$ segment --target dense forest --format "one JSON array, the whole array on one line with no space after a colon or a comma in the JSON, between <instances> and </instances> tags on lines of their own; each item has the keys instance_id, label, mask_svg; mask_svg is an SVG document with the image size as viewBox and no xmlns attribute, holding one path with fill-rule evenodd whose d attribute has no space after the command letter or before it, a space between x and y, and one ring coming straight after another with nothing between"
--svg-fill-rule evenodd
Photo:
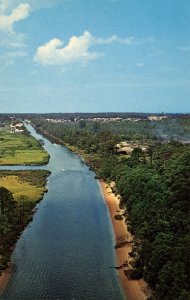
<instances>
[{"instance_id":1,"label":"dense forest","mask_svg":"<svg viewBox=\"0 0 190 300\"><path fill-rule=\"evenodd\" d=\"M126 209L127 220L129 229L134 236L134 246L131 255L133 259L132 268L125 274L130 278L144 278L153 291L152 299L181 300L190 299L190 262L189 258L190 248L190 149L188 144L181 143L172 139L174 130L176 135L180 135L188 138L190 133L189 126L189 119L181 119L170 122L166 120L158 124L152 123L131 123L105 124L80 120L76 123L54 124L48 122L41 118L34 118L33 122L38 130L48 135L52 139L73 147L73 149L81 150L86 159L95 170L97 175L109 181L115 180L117 192L122 196L122 204ZM124 139L139 141L139 146L134 148L130 155L118 154L116 144ZM161 127L167 133L167 139L163 139L157 135L157 127ZM142 142L146 142L148 148L144 152L140 146Z\"/></svg>"},{"instance_id":2,"label":"dense forest","mask_svg":"<svg viewBox=\"0 0 190 300\"><path fill-rule=\"evenodd\" d=\"M149 150L149 159L145 159L144 154L140 151L134 150L130 158L115 164L114 169L110 168L110 177L116 181L117 188L122 197L123 204L127 206L128 220L131 231L135 237L135 245L131 254L134 258L133 271L128 275L134 278L139 278L143 277L148 283L154 292L155 299L190 299L189 283L190 273L190 262L189 258L190 248L190 151L188 146L175 142L157 146Z\"/></svg>"}]
</instances>

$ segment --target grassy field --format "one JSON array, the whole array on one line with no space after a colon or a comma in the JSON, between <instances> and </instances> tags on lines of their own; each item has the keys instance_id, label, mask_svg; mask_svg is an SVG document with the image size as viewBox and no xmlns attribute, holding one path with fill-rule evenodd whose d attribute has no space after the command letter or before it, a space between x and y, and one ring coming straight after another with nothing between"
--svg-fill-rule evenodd
<instances>
[{"instance_id":1,"label":"grassy field","mask_svg":"<svg viewBox=\"0 0 190 300\"><path fill-rule=\"evenodd\" d=\"M13 193L13 198L14 196L15 201L19 201L22 198L29 202L36 202L40 200L43 196L44 192L46 192L46 179L49 174L49 172L48 171L40 170L36 170L34 171L0 171L0 186L3 186Z\"/></svg>"},{"instance_id":2,"label":"grassy field","mask_svg":"<svg viewBox=\"0 0 190 300\"><path fill-rule=\"evenodd\" d=\"M47 163L49 159L49 155L42 147L40 143L36 139L31 136L27 134L22 133L10 133L6 130L2 130L1 132L0 130L0 165L16 165L14 164L23 165L42 165Z\"/></svg>"},{"instance_id":3,"label":"grassy field","mask_svg":"<svg viewBox=\"0 0 190 300\"><path fill-rule=\"evenodd\" d=\"M17 201L22 197L28 201L33 202L35 202L41 198L43 194L46 190L45 188L41 187L34 186L27 182L23 182L19 180L19 177L12 175L13 176L9 175L10 176L5 176L0 178L0 186L3 186L9 190L13 195L14 199Z\"/></svg>"}]
</instances>

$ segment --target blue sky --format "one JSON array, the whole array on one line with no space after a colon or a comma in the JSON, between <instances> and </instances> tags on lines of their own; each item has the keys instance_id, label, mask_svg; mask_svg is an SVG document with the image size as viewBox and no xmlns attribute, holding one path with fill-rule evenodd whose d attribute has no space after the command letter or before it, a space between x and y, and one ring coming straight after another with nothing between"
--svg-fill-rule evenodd
<instances>
[{"instance_id":1,"label":"blue sky","mask_svg":"<svg viewBox=\"0 0 190 300\"><path fill-rule=\"evenodd\" d=\"M190 0L60 0L0 0L0 113L10 112L14 113L19 112L114 112L190 112Z\"/></svg>"}]
</instances>

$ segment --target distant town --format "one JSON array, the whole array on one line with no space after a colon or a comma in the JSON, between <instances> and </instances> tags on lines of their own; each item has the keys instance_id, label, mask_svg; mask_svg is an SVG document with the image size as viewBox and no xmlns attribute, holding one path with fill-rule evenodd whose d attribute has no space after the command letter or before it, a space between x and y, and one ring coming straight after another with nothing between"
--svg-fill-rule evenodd
<instances>
[{"instance_id":1,"label":"distant town","mask_svg":"<svg viewBox=\"0 0 190 300\"><path fill-rule=\"evenodd\" d=\"M53 123L62 123L74 121L75 122L82 120L88 121L91 122L101 122L105 123L112 122L119 122L123 120L134 122L136 122L141 121L147 119L151 121L159 121L168 118L168 116L158 115L150 115L152 116L148 116L145 118L137 118L133 117L129 118L115 117L101 117L83 118L74 118L74 120L69 119L65 119L59 118L60 119L54 118L47 118L46 121Z\"/></svg>"}]
</instances>

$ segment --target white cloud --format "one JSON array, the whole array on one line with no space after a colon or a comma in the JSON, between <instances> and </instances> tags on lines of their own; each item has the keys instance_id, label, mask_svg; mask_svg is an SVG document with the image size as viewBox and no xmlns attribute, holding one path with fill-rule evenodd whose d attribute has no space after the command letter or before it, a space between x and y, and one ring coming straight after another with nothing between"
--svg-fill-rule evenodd
<instances>
[{"instance_id":1,"label":"white cloud","mask_svg":"<svg viewBox=\"0 0 190 300\"><path fill-rule=\"evenodd\" d=\"M28 4L32 9L33 10L37 10L43 8L50 8L57 5L61 2L66 1L70 1L68 0L24 0L24 3ZM0 14L4 13L5 12L9 13L10 12L21 3L21 0L0 0Z\"/></svg>"},{"instance_id":2,"label":"white cloud","mask_svg":"<svg viewBox=\"0 0 190 300\"><path fill-rule=\"evenodd\" d=\"M14 9L10 15L0 15L0 30L4 31L5 30L11 32L13 32L13 27L14 23L18 22L28 17L30 10L30 6L27 4L20 4Z\"/></svg>"},{"instance_id":3,"label":"white cloud","mask_svg":"<svg viewBox=\"0 0 190 300\"><path fill-rule=\"evenodd\" d=\"M3 14L6 10L9 5L9 2L11 1L7 0L1 0L0 5L0 14Z\"/></svg>"},{"instance_id":4,"label":"white cloud","mask_svg":"<svg viewBox=\"0 0 190 300\"><path fill-rule=\"evenodd\" d=\"M26 36L24 34L20 33L13 32L7 35L1 32L0 33L0 48L4 48L6 52L10 47L11 49L16 48L26 48L25 40Z\"/></svg>"},{"instance_id":5,"label":"white cloud","mask_svg":"<svg viewBox=\"0 0 190 300\"><path fill-rule=\"evenodd\" d=\"M1 71L13 64L15 59L21 57L27 56L26 49L24 52L22 49L26 48L25 40L26 36L23 34L14 30L14 24L28 17L31 9L29 4L25 3L21 3L13 8L11 8L14 1L12 0L0 0L0 52L2 53L1 57L0 64Z\"/></svg>"},{"instance_id":6,"label":"white cloud","mask_svg":"<svg viewBox=\"0 0 190 300\"><path fill-rule=\"evenodd\" d=\"M134 44L135 40L135 38L134 37L124 38L120 38L116 35L112 35L111 37L105 38L101 38L93 37L92 35L92 42L95 44L99 44L104 45L102 44L108 45L113 43L114 42L125 45L130 45Z\"/></svg>"},{"instance_id":7,"label":"white cloud","mask_svg":"<svg viewBox=\"0 0 190 300\"><path fill-rule=\"evenodd\" d=\"M13 58L18 57L23 57L27 56L27 52L18 50L19 51L11 51L6 53L7 57Z\"/></svg>"},{"instance_id":8,"label":"white cloud","mask_svg":"<svg viewBox=\"0 0 190 300\"><path fill-rule=\"evenodd\" d=\"M89 31L85 31L82 35L78 37L76 36L72 36L69 41L67 45L63 48L64 42L57 38L52 39L44 45L40 46L37 50L34 56L34 61L42 64L53 65L61 65L67 63L80 61L81 62L86 62L90 60L94 60L104 55L103 53L90 51L90 47L98 45L109 45L115 42L120 44L127 45L132 45L135 41L134 37L124 38L120 38L114 34L110 37L106 38L94 37Z\"/></svg>"},{"instance_id":9,"label":"white cloud","mask_svg":"<svg viewBox=\"0 0 190 300\"><path fill-rule=\"evenodd\" d=\"M9 49L11 50L3 53L1 53L0 58L0 68L1 72L5 70L8 67L14 64L15 58L18 61L19 58L22 58L27 56L28 54L27 52L19 49L15 50L14 48L13 50Z\"/></svg>"},{"instance_id":10,"label":"white cloud","mask_svg":"<svg viewBox=\"0 0 190 300\"><path fill-rule=\"evenodd\" d=\"M93 37L90 32L86 31L82 35L78 37L76 36L72 36L69 41L69 42L66 46L61 48L62 45L63 47L64 42L57 38L55 38L50 41L44 45L38 48L36 53L34 57L34 60L38 62L43 64L54 65L59 65L70 62L75 62L80 61L85 62L90 60L94 60L103 55L101 54L103 53L95 52L91 52L90 53L89 48L94 44Z\"/></svg>"}]
</instances>

